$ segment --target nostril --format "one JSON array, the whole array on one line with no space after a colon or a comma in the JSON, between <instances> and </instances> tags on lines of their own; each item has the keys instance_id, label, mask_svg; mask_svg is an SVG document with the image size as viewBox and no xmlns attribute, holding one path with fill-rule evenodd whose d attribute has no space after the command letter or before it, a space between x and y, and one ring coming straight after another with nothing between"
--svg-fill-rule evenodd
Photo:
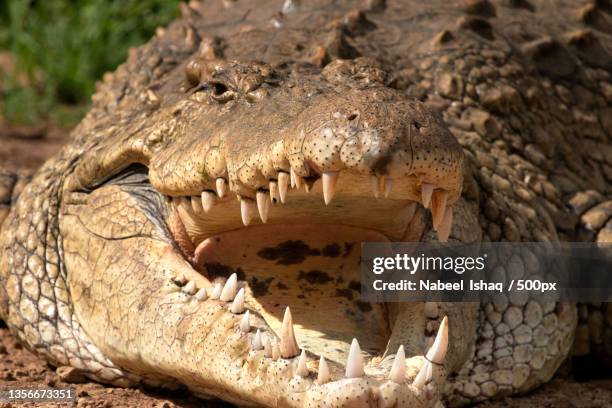
<instances>
[{"instance_id":1,"label":"nostril","mask_svg":"<svg viewBox=\"0 0 612 408\"><path fill-rule=\"evenodd\" d=\"M357 113L353 113L351 114L347 117L348 122L349 121L355 121L353 120L357 119L358 115Z\"/></svg>"},{"instance_id":2,"label":"nostril","mask_svg":"<svg viewBox=\"0 0 612 408\"><path fill-rule=\"evenodd\" d=\"M213 95L216 96L220 96L227 92L228 90L227 86L221 83L214 83L213 86Z\"/></svg>"},{"instance_id":3,"label":"nostril","mask_svg":"<svg viewBox=\"0 0 612 408\"><path fill-rule=\"evenodd\" d=\"M418 130L422 127L420 123L416 121L414 121L413 120L412 125Z\"/></svg>"}]
</instances>

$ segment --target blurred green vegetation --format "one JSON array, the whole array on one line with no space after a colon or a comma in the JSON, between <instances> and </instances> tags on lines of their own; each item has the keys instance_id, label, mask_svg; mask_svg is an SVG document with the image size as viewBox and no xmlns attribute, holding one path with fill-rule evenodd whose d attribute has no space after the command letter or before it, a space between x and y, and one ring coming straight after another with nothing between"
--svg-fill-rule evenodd
<instances>
[{"instance_id":1,"label":"blurred green vegetation","mask_svg":"<svg viewBox=\"0 0 612 408\"><path fill-rule=\"evenodd\" d=\"M9 122L32 124L47 120L64 127L73 125L81 118L88 106L95 83L107 71L112 70L126 59L128 48L146 42L153 34L157 26L165 25L178 15L178 0L0 0L0 52L7 52L15 59L14 69L8 71L0 65L0 108L2 116Z\"/></svg>"}]
</instances>

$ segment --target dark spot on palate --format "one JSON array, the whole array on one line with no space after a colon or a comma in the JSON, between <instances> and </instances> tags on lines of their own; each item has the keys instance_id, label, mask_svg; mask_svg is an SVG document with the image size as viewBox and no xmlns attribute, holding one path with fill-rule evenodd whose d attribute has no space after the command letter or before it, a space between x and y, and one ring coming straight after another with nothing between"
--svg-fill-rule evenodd
<instances>
[{"instance_id":1,"label":"dark spot on palate","mask_svg":"<svg viewBox=\"0 0 612 408\"><path fill-rule=\"evenodd\" d=\"M285 283L279 282L278 282L276 286L277 286L277 288L282 290L286 290L288 289L287 285L283 284Z\"/></svg>"},{"instance_id":2,"label":"dark spot on palate","mask_svg":"<svg viewBox=\"0 0 612 408\"><path fill-rule=\"evenodd\" d=\"M341 297L343 297L351 301L353 300L353 292L349 289L347 288L339 289L337 287L336 292L336 296Z\"/></svg>"},{"instance_id":3,"label":"dark spot on palate","mask_svg":"<svg viewBox=\"0 0 612 408\"><path fill-rule=\"evenodd\" d=\"M229 277L232 273L236 273L239 280L245 280L245 275L244 271L240 268L235 269L230 266L217 263L205 263L204 266L205 271L207 272L211 279L218 277L225 277L225 278Z\"/></svg>"},{"instance_id":4,"label":"dark spot on palate","mask_svg":"<svg viewBox=\"0 0 612 408\"><path fill-rule=\"evenodd\" d=\"M335 243L328 245L324 247L322 251L322 255L326 257L332 257L334 258L339 256L341 252L341 250L339 244Z\"/></svg>"},{"instance_id":5,"label":"dark spot on palate","mask_svg":"<svg viewBox=\"0 0 612 408\"><path fill-rule=\"evenodd\" d=\"M264 259L271 261L276 261L277 264L284 265L290 265L302 263L308 256L320 256L321 252L317 249L312 249L301 240L295 240L297 241L290 240L281 243L275 247L267 247L259 251L257 255Z\"/></svg>"},{"instance_id":6,"label":"dark spot on palate","mask_svg":"<svg viewBox=\"0 0 612 408\"><path fill-rule=\"evenodd\" d=\"M348 287L353 290L359 292L361 291L361 286L360 282L354 280L350 282Z\"/></svg>"},{"instance_id":7,"label":"dark spot on palate","mask_svg":"<svg viewBox=\"0 0 612 408\"><path fill-rule=\"evenodd\" d=\"M355 304L363 313L372 311L372 305L369 303L358 300L359 301L355 301Z\"/></svg>"},{"instance_id":8,"label":"dark spot on palate","mask_svg":"<svg viewBox=\"0 0 612 408\"><path fill-rule=\"evenodd\" d=\"M312 270L307 272L300 271L298 276L298 280L305 280L309 283L314 285L317 284L324 284L334 280L328 274L322 271L316 270Z\"/></svg>"},{"instance_id":9,"label":"dark spot on palate","mask_svg":"<svg viewBox=\"0 0 612 408\"><path fill-rule=\"evenodd\" d=\"M273 277L268 278L264 280L260 280L256 277L253 277L250 282L250 286L253 292L253 295L257 297L267 295L269 287L271 283L274 279Z\"/></svg>"}]
</instances>

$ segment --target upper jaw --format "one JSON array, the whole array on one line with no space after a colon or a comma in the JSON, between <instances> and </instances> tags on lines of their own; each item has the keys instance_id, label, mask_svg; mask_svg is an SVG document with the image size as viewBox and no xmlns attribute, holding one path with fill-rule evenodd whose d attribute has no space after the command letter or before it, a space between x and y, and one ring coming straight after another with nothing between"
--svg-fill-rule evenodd
<instances>
[{"instance_id":1,"label":"upper jaw","mask_svg":"<svg viewBox=\"0 0 612 408\"><path fill-rule=\"evenodd\" d=\"M373 87L339 94L330 93L316 97L295 117L274 111L269 117L254 118L251 114L238 121L226 114L212 125L206 124L197 131L199 121L187 122L180 138L172 145L154 154L149 163L150 182L161 193L174 198L189 197L192 209L198 215L207 212L212 206L219 205L229 208L225 197L238 197L235 212L239 217L225 220L216 232L242 226L254 222L257 211L262 222L273 221L280 213L280 219L289 219L270 205L274 201L299 200L298 209L312 208L315 215L328 209L319 207L313 199L304 197L307 189L321 195L326 207L335 199L338 203L346 199L366 203L373 197L383 197L391 201L419 202L426 208L431 208L434 229L439 230L441 240L447 239L452 221L452 205L459 199L463 174L463 154L461 148L436 115L417 102L410 102L393 90L383 87ZM400 240L405 236L399 231L389 231L389 226L373 225L374 229L388 232L391 239Z\"/></svg>"},{"instance_id":2,"label":"upper jaw","mask_svg":"<svg viewBox=\"0 0 612 408\"><path fill-rule=\"evenodd\" d=\"M220 113L209 107L191 107L181 130L170 144L153 154L149 163L151 182L158 191L169 196L195 196L204 191L215 191L220 178L225 181L227 189L239 196L254 199L258 190L271 190L270 182L283 183L282 177L315 180L325 174L354 173L364 176L384 177L398 183L403 179L411 180L402 193L411 195L410 199L418 201L421 183L433 184L436 188L449 191L451 203L458 199L462 181L463 154L460 146L436 115L426 110L419 102L410 102L393 90L381 86L370 89L356 90L340 94L313 95L306 107L302 106L298 112L284 112L282 105L269 104L267 108L236 106Z\"/></svg>"}]
</instances>

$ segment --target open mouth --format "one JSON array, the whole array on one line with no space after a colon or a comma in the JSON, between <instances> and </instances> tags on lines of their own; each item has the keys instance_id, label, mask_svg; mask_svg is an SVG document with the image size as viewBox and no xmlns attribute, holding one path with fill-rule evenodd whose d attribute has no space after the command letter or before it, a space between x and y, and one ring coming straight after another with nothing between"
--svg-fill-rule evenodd
<instances>
[{"instance_id":1,"label":"open mouth","mask_svg":"<svg viewBox=\"0 0 612 408\"><path fill-rule=\"evenodd\" d=\"M401 352L415 357L413 376L423 365L422 355L428 355L435 362L441 363L446 352L447 333L445 319L439 331L441 316L424 312L424 304L414 304L412 314L411 324L416 332L409 340L394 339L394 326L399 312L395 304L367 303L360 301L360 259L362 242L417 241L433 226L440 240L447 241L452 223L452 205L447 204L448 192L426 183L416 183L412 178L397 179L370 177L348 171L328 173L307 179L281 172L278 178L270 183L270 190L258 190L255 197L238 197L227 191L225 179L217 179L217 191L204 191L201 196L176 196L167 198L171 210L168 222L177 246L199 275L196 280L177 275L175 282L183 291L202 301L227 302L230 311L241 316L239 328L251 337L253 351L262 350L267 358L297 358L304 349L313 363L321 357L346 371L340 375L351 377L388 375L399 345L403 345ZM321 360L317 369L320 382L329 380L328 365ZM255 314L265 321L264 327L254 327L251 318ZM297 371L309 372L300 357ZM429 380L426 375L418 381Z\"/></svg>"}]
</instances>

